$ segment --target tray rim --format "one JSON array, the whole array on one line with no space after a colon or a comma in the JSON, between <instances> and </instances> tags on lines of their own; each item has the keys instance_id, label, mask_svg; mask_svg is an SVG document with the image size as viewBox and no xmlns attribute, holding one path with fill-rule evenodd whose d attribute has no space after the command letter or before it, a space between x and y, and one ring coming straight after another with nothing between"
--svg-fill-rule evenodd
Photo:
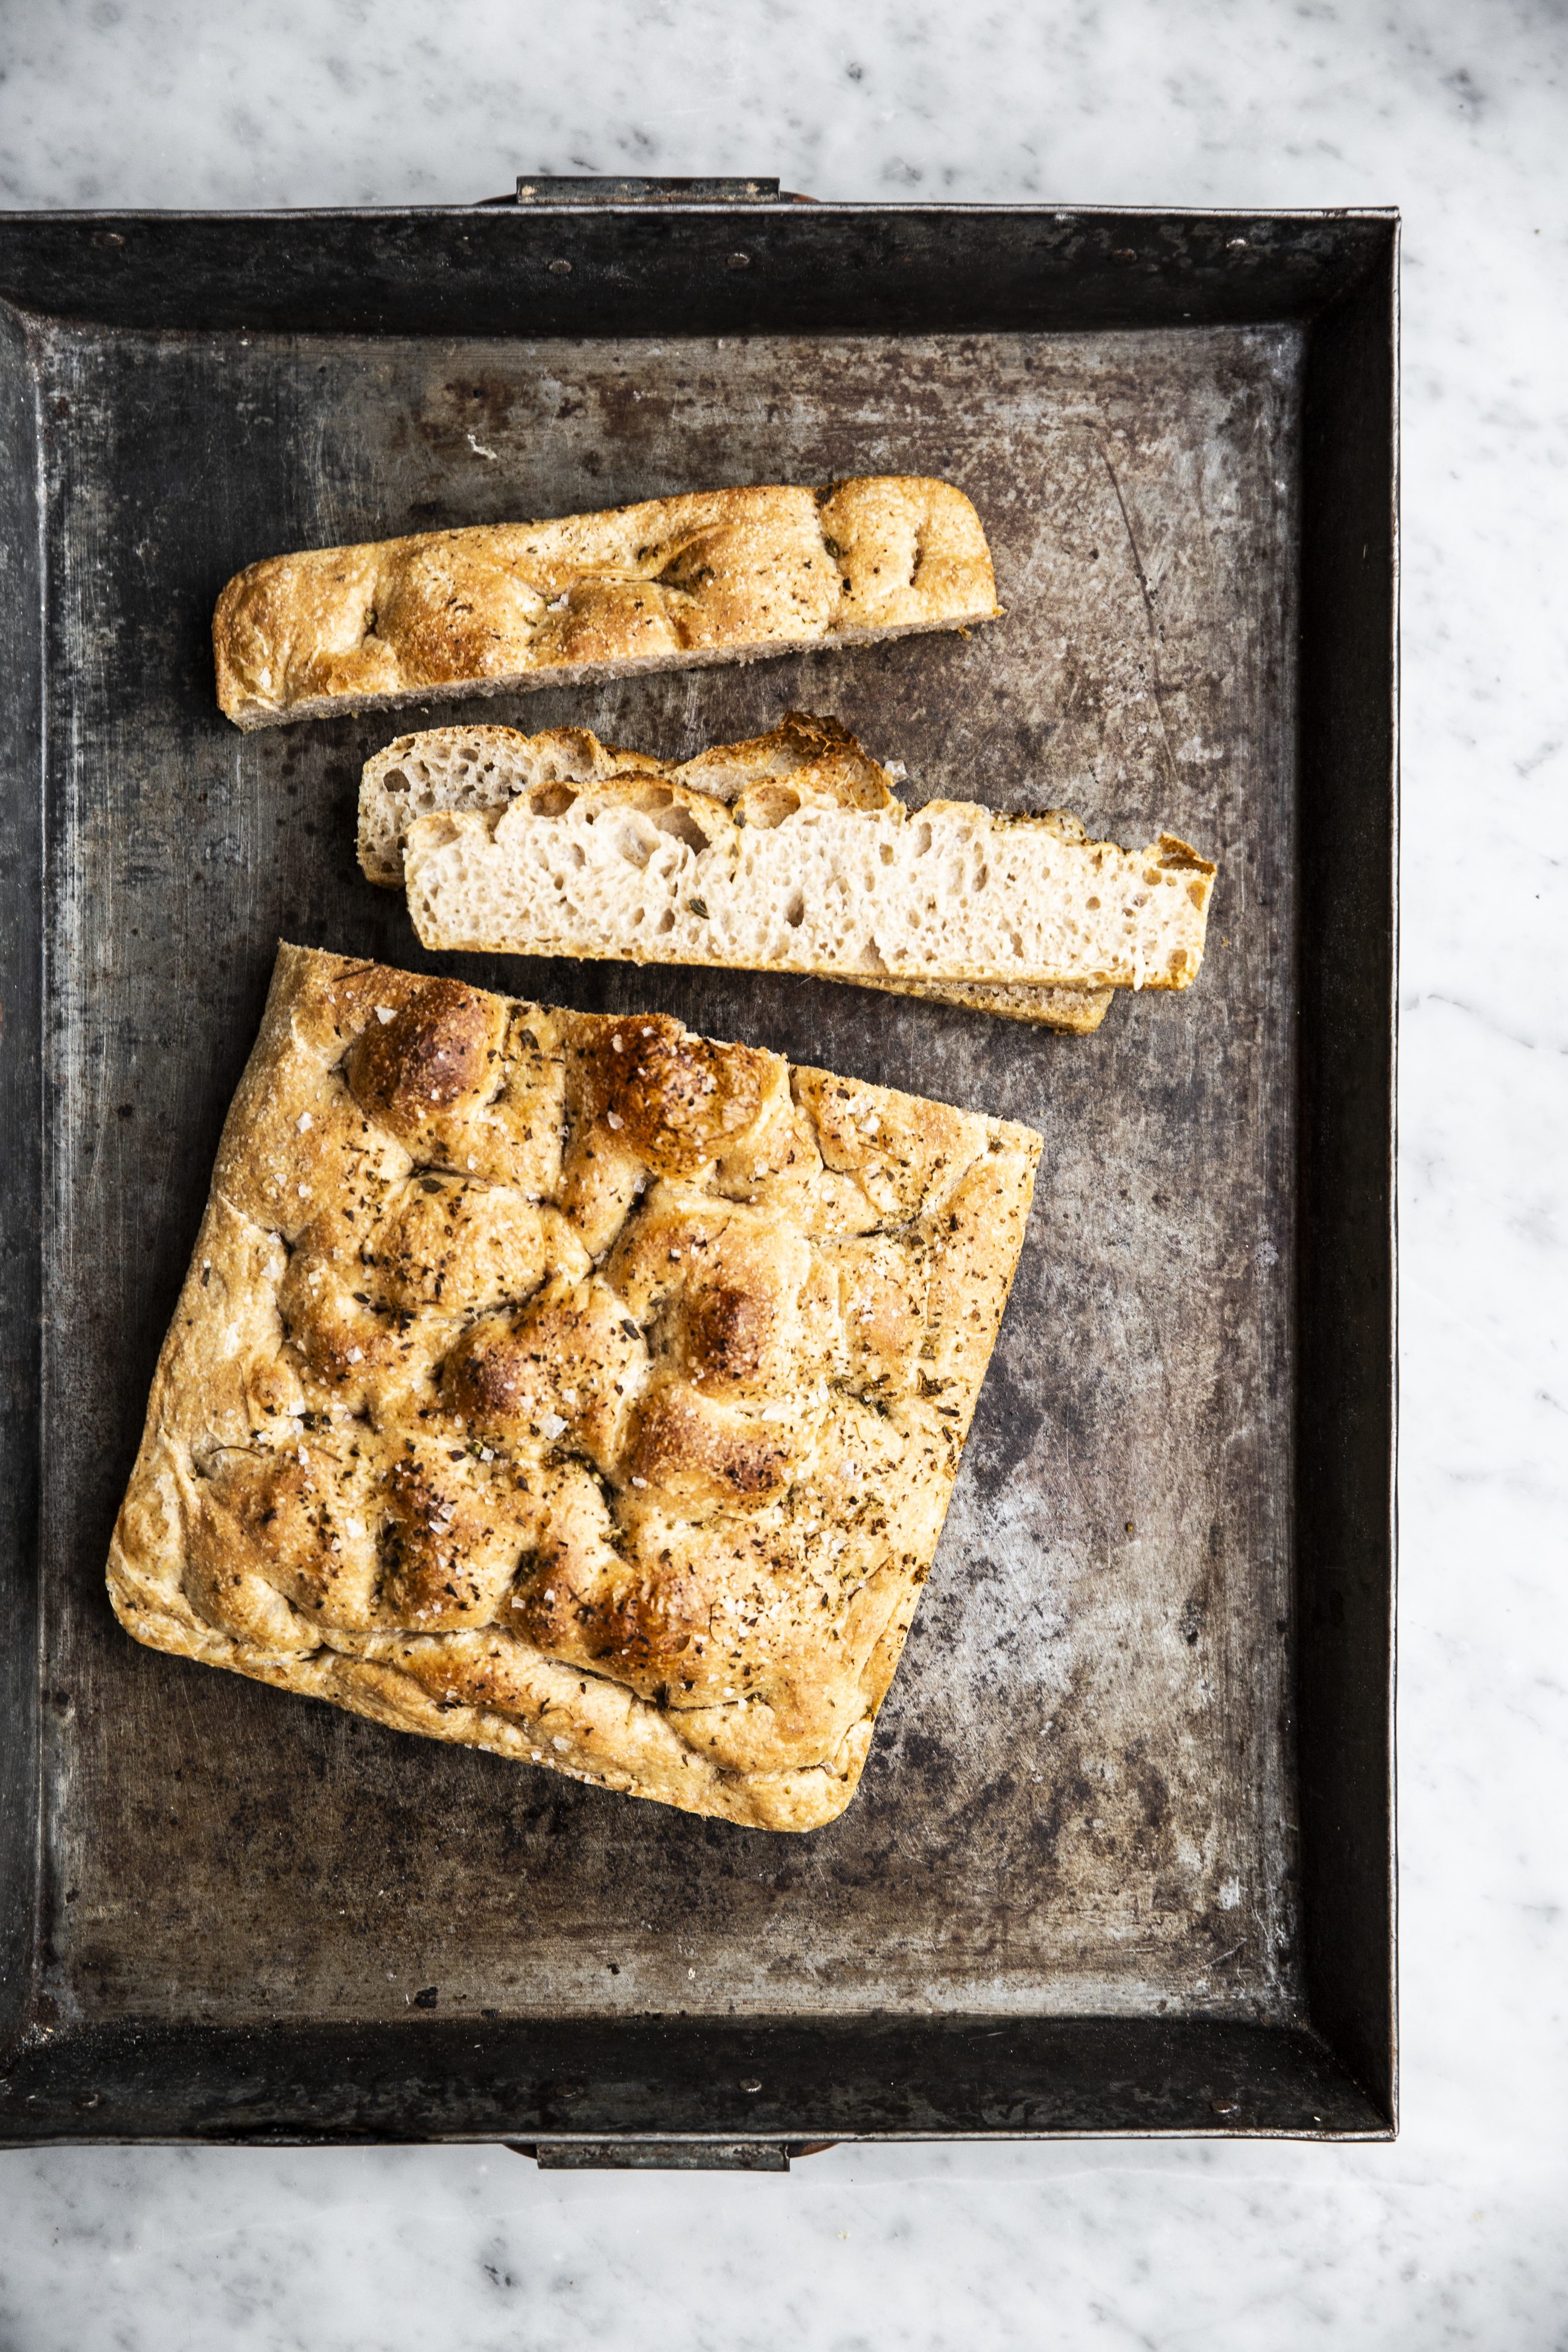
<instances>
[{"instance_id":1,"label":"tray rim","mask_svg":"<svg viewBox=\"0 0 1568 2352\"><path fill-rule=\"evenodd\" d=\"M1338 2127L1302 2128L1300 2124L1214 2126L1194 2118L1175 2124L1142 2128L1126 2121L1107 2121L1098 2125L1046 2124L1014 2131L997 2122L965 2129L956 2117L938 2128L879 2126L868 2120L857 2129L838 2126L832 2136L841 2138L1097 2137L1107 2130L1133 2137L1184 2137L1197 2129L1206 2136L1392 2138L1397 2131L1397 2061L1394 2021L1396 1990L1396 1858L1394 1819L1394 1609L1395 1597L1397 1355L1396 1355L1396 1291L1393 1286L1394 1252L1396 1246L1396 1192L1392 1181L1398 1013L1398 644L1397 644L1398 514L1398 438L1397 437L1398 241L1399 215L1395 207L1278 208L1033 205L910 204L909 205L834 200L798 206L786 202L740 206L709 203L649 207L647 205L553 204L509 209L504 204L299 209L214 213L191 211L112 211L103 209L0 213L0 326L9 341L21 345L23 377L29 373L26 352L29 317L83 318L110 332L122 321L97 320L93 312L44 306L18 298L10 287L7 262L16 231L59 232L78 228L97 236L112 222L148 223L176 230L182 226L234 233L248 223L286 224L294 231L318 221L345 231L353 226L471 221L476 218L580 225L586 219L626 225L634 216L640 233L649 233L650 215L654 235L676 223L721 226L739 215L750 225L787 220L793 241L819 236L837 220L872 221L891 230L950 221L1083 223L1104 231L1111 224L1196 225L1202 227L1251 222L1257 224L1360 224L1384 232L1372 268L1352 274L1319 309L1290 312L1264 307L1247 314L1247 321L1258 325L1287 315L1304 317L1310 330L1337 308L1347 316L1358 304L1375 312L1380 295L1386 306L1383 318L1373 320L1373 341L1380 322L1386 330L1389 414L1387 469L1378 479L1387 488L1389 543L1386 581L1390 637L1384 650L1389 690L1386 788L1387 829L1384 838L1390 892L1386 908L1387 939L1371 940L1373 954L1380 943L1387 945L1388 1095L1381 1137L1386 1150L1387 1181L1381 1190L1384 1214L1384 1240L1388 1252L1388 1346L1379 1376L1387 1382L1388 1440L1385 1454L1387 1593L1380 1628L1388 1649L1382 1710L1366 1709L1373 1746L1380 1738L1387 1743L1382 1827L1386 1838L1386 1938L1373 1931L1373 1947L1385 1950L1386 1998L1378 2003L1386 2032L1386 2063L1378 2063L1379 2018L1371 2020L1372 2042L1362 2033L1350 2033L1355 2064L1335 2056L1331 2042L1345 2042L1343 2018L1335 2018L1328 2037L1308 2026L1258 2028L1278 2037L1282 2053L1288 2042L1302 2063L1309 2046L1331 2063L1342 2078L1350 2106ZM26 1645L4 1641L13 1726L20 1726L19 1751L15 1747L10 1759L20 1770L7 1774L12 1811L28 1781L34 1786L32 1856L34 1884L23 1940L31 1948L28 1985L19 2004L16 2032L0 2055L0 2146L107 2137L76 2110L68 2128L50 2124L43 2112L32 2117L6 2115L23 2081L50 2079L62 2095L73 2069L73 2054L87 2057L90 2044L106 2079L129 2069L130 2077L143 2074L132 2054L139 2046L152 2054L150 2045L168 2039L161 2032L127 2028L125 2047L116 2057L100 2031L72 2028L49 2019L47 1996L41 1990L40 1947L38 1809L42 1801L42 1769L37 1743L37 1675L30 1694L26 1688ZM30 1365L35 1385L47 1302L38 1295L41 1255L12 1250L0 1307L11 1330L21 1328L29 1334L15 1365L18 1376L4 1433L16 1500L6 1534L7 1555L0 1566L5 1575L5 1602L11 1607L14 1624L19 1595L24 1616L27 1613L29 1511L36 1521L41 1433L36 1427L36 1395L33 1402L34 1426L28 1442L26 1391ZM29 1036L40 1050L47 1034L47 1009L41 1000L40 939L29 943L26 935L26 892L0 885L0 933L12 979L7 992L15 1004L17 976L25 980L34 968L38 991L29 1006L37 1029L13 1016L0 1035L0 1068L26 1113L31 1105L24 1064ZM5 711L7 734L26 743L32 755L12 764L12 774L44 781L41 718L27 692L12 696ZM41 1088L31 1088L38 1123L30 1137L31 1151L24 1140L19 1154L37 1160L37 1189L29 1188L30 1233L36 1252L41 1252L43 1122L47 1113ZM637 2142L731 2140L737 2137L737 2123L727 2122L722 2128L660 2130L646 2123L618 2136ZM779 2143L813 2139L822 2135L795 2119L771 2131L747 2130L746 2138L769 2138ZM555 2133L535 2123L531 2137L552 2143L605 2139L605 2126ZM418 2136L460 2139L522 2137L526 2121L510 2131L438 2130ZM995 2020L979 2015L971 2021L951 2016L941 2023L994 2040L997 2032ZM15 478L9 486L25 508L31 494L35 521L41 530L37 484ZM27 1823L10 1822L13 1864L20 1855L26 1866ZM1098 2015L1074 2020L1055 2020L1053 2025L1078 2025L1091 2042L1107 2021ZM303 2032L353 2037L361 2029L307 2027L275 2030L284 2036ZM40 836L35 845L23 838L23 858L36 845L38 862L31 873L41 884L47 845ZM389 2029L415 2044L428 2038L430 2028L412 2023ZM310 2139L363 2140L363 2129L330 2130L308 2135ZM243 2029L230 2032L230 2065L253 2040ZM22 2093L23 2101L48 2111L54 2107L53 2093ZM122 2132L116 2139L172 2137L166 2129ZM1101 331L1137 326L1142 320L1131 319L1100 319ZM795 2030L787 2020L770 2021L756 2030L763 2032ZM40 684L47 656L41 640L32 649ZM6 1921L14 1972L17 1914ZM41 818L41 799L24 791L19 796ZM10 599L0 620L0 643L9 635ZM372 2130L371 2137L406 2138L407 2131ZM199 2128L195 2135L204 2140L237 2137ZM18 1155L18 1134L14 1125L8 1148L14 1159ZM197 326L188 331L208 335L222 329ZM1194 328L1215 322L1188 314ZM712 2021L682 2021L689 2028L711 2025ZM538 326L536 333L561 332L560 327ZM19 671L31 684L31 671L26 660ZM9 2136L14 2122L24 2126L16 2139ZM1187 2021L1167 2031L1178 2039ZM621 330L626 340L635 340L637 329ZM1361 2088L1360 2076L1372 2080L1371 2091ZM28 634L24 621L16 634L24 640ZM352 2054L345 2042L340 2056L347 2062ZM24 1393L20 1412L15 1402L18 1389ZM1350 2109L1359 2106L1359 2119L1352 2122ZM3 1811L6 1789L0 1787L0 1811ZM940 323L924 331L948 332ZM845 331L826 323L821 332ZM1302 1608L1298 1568L1298 1612ZM1301 636L1305 642L1308 622L1304 614ZM19 1465L24 1470L20 1484L14 1478ZM598 337L601 328L580 331ZM809 332L785 327L772 331ZM664 330L671 341L679 330ZM868 2021L850 2021L858 2029ZM35 429L41 428L41 418L35 418Z\"/></svg>"}]
</instances>

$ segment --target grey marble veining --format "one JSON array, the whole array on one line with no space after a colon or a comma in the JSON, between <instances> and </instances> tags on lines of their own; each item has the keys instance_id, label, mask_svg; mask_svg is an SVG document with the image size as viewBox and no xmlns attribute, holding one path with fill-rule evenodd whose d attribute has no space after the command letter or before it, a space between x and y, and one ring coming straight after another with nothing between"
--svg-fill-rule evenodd
<instances>
[{"instance_id":1,"label":"grey marble veining","mask_svg":"<svg viewBox=\"0 0 1568 2352\"><path fill-rule=\"evenodd\" d=\"M1397 202L1405 210L1402 1671L1401 1767L1404 2137L1392 2148L1076 2144L1043 2148L837 2150L778 2179L549 2177L500 2150L45 2152L0 2156L0 2347L682 2347L1051 2345L1534 2352L1568 2342L1564 2030L1568 1638L1568 1280L1562 1171L1568 1163L1568 1012L1561 975L1568 870L1568 721L1563 690L1568 495L1568 240L1561 192L1568 32L1560 6L1396 3L1378 14L1268 0L837 8L820 0L665 0L524 12L488 0L438 16L410 0L287 0L263 16L106 0L34 10L0 5L0 199L9 205L416 203L499 193L519 169L765 170L825 196L1282 205Z\"/></svg>"}]
</instances>

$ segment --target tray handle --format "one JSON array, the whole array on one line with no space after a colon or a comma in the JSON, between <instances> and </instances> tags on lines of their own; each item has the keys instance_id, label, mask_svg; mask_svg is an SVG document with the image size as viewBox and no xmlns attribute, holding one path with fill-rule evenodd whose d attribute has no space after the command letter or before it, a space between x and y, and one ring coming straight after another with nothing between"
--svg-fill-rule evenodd
<instances>
[{"instance_id":1,"label":"tray handle","mask_svg":"<svg viewBox=\"0 0 1568 2352\"><path fill-rule=\"evenodd\" d=\"M514 193L479 201L487 205L513 205L556 208L606 205L768 205L814 202L809 197L781 190L777 177L710 177L558 174L519 174Z\"/></svg>"},{"instance_id":2,"label":"tray handle","mask_svg":"<svg viewBox=\"0 0 1568 2352\"><path fill-rule=\"evenodd\" d=\"M540 2169L603 2169L728 2170L779 2173L790 2170L791 2160L826 2151L835 2142L624 2140L574 2140L504 2143L513 2153L535 2158Z\"/></svg>"}]
</instances>

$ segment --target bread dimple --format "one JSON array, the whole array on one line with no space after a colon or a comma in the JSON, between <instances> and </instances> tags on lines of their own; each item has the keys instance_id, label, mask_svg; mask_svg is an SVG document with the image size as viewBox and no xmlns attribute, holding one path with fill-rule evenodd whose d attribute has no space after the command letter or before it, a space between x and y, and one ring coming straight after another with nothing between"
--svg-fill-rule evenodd
<instances>
[{"instance_id":1,"label":"bread dimple","mask_svg":"<svg viewBox=\"0 0 1568 2352\"><path fill-rule=\"evenodd\" d=\"M962 494L943 481L862 477L839 483L821 506L820 525L843 575L842 614L848 624L870 627L909 625L931 603L944 607L967 594L968 540Z\"/></svg>"},{"instance_id":2,"label":"bread dimple","mask_svg":"<svg viewBox=\"0 0 1568 2352\"><path fill-rule=\"evenodd\" d=\"M508 1307L476 1316L446 1355L439 1378L444 1409L469 1430L491 1434L500 1443L537 1436L552 1423L601 1470L614 1466L632 1400L645 1383L648 1360L646 1337L613 1288L600 1278L556 1276L520 1310Z\"/></svg>"},{"instance_id":3,"label":"bread dimple","mask_svg":"<svg viewBox=\"0 0 1568 2352\"><path fill-rule=\"evenodd\" d=\"M256 1050L226 1126L211 1201L154 1382L144 1439L113 1539L109 1586L121 1619L141 1640L416 1729L732 1821L798 1830L832 1818L853 1794L875 1713L931 1558L1019 1248L1039 1142L1029 1131L790 1066L758 1049L691 1037L668 1018L555 1013L439 981L284 948Z\"/></svg>"},{"instance_id":4,"label":"bread dimple","mask_svg":"<svg viewBox=\"0 0 1568 2352\"><path fill-rule=\"evenodd\" d=\"M695 1391L683 1381L661 1383L647 1399L638 1417L637 1437L629 1459L629 1475L698 1517L717 1510L745 1510L783 1496L796 1467L780 1429Z\"/></svg>"},{"instance_id":5,"label":"bread dimple","mask_svg":"<svg viewBox=\"0 0 1568 2352\"><path fill-rule=\"evenodd\" d=\"M538 1499L531 1481L514 1471L497 1475L449 1441L451 1432L405 1438L388 1462L379 1490L379 1547L383 1573L376 1599L388 1622L426 1630L491 1623L514 1577L521 1554L542 1523Z\"/></svg>"},{"instance_id":6,"label":"bread dimple","mask_svg":"<svg viewBox=\"0 0 1568 2352\"><path fill-rule=\"evenodd\" d=\"M573 1228L552 1205L534 1202L510 1187L427 1170L394 1189L362 1243L359 1259L372 1301L405 1313L445 1306L448 1311L480 1311L502 1300L528 1298L553 1269L584 1267L588 1257Z\"/></svg>"},{"instance_id":7,"label":"bread dimple","mask_svg":"<svg viewBox=\"0 0 1568 2352\"><path fill-rule=\"evenodd\" d=\"M970 625L1000 617L990 556L973 505L952 484L892 476L815 488L768 485L691 494L551 521L479 526L263 559L235 576L221 593L212 624L220 708L242 728L403 702L445 691L500 692L722 660L753 659L795 647Z\"/></svg>"}]
</instances>

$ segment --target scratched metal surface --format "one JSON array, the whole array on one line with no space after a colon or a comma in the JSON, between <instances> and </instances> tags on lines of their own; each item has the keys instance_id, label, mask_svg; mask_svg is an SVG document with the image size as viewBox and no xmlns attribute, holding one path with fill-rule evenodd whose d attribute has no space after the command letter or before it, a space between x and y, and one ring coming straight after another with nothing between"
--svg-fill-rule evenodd
<instances>
[{"instance_id":1,"label":"scratched metal surface","mask_svg":"<svg viewBox=\"0 0 1568 2352\"><path fill-rule=\"evenodd\" d=\"M45 1952L58 2012L79 2019L391 2018L419 2005L460 2013L1204 2011L1281 2018L1295 2013L1288 1547L1291 1392L1292 636L1300 344L1292 330L1207 330L1047 338L506 345L105 333L55 327L44 341L49 621L49 1213L47 1346ZM973 494L991 536L1007 620L983 632L475 706L485 720L590 724L608 739L671 754L767 728L791 704L835 714L910 770L910 798L957 791L1006 807L1065 804L1123 841L1169 824L1222 860L1208 961L1188 995L1118 1001L1099 1036L1079 1041L820 982L452 960L479 982L598 1009L668 1008L700 1028L1037 1125L1047 1142L1028 1244L938 1559L856 1804L805 1839L736 1831L426 1742L132 1645L102 1595L103 1557L226 1103L251 1044L278 936L426 967L398 900L362 883L352 850L358 767L396 728L374 717L239 737L215 709L206 631L216 589L245 561L287 547L609 504L702 485L872 470L945 473Z\"/></svg>"}]
</instances>

